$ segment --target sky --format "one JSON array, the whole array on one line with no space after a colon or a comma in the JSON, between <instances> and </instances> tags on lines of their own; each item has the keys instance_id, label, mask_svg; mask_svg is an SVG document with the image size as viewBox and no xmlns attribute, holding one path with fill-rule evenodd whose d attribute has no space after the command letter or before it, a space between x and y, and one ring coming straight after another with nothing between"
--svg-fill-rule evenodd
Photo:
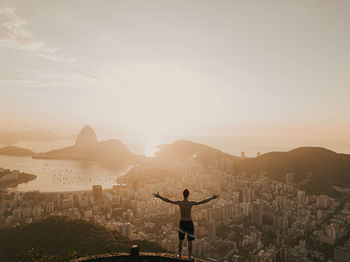
<instances>
[{"instance_id":1,"label":"sky","mask_svg":"<svg viewBox=\"0 0 350 262\"><path fill-rule=\"evenodd\" d=\"M350 153L350 15L350 1L343 0L235 1L182 0L98 1L77 0L73 1L32 1L0 0L0 128L46 128L52 130L69 130L75 133L87 123L96 129L100 137L109 136L151 144L183 138L215 146L230 153L281 150L310 145L327 147L339 152Z\"/></svg>"}]
</instances>

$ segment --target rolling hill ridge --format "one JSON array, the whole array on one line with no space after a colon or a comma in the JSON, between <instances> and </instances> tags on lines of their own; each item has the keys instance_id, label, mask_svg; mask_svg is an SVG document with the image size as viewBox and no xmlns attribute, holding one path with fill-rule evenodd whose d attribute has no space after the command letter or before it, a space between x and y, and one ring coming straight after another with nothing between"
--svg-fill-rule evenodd
<instances>
[{"instance_id":1,"label":"rolling hill ridge","mask_svg":"<svg viewBox=\"0 0 350 262\"><path fill-rule=\"evenodd\" d=\"M266 172L267 176L273 179L282 181L287 173L294 173L294 182L298 184L300 188L304 188L309 194L328 194L335 195L338 193L331 187L335 186L350 187L350 155L334 152L325 148L317 147L301 147L285 152L269 152L258 157L242 159L223 152L212 147L201 144L183 140L179 140L171 144L161 146L159 152L156 153L156 159L163 161L170 161L184 164L189 159L195 155L204 166L213 165L212 157L233 159L234 165L234 174L244 173L247 175L258 175ZM311 178L305 182L306 177Z\"/></svg>"},{"instance_id":2,"label":"rolling hill ridge","mask_svg":"<svg viewBox=\"0 0 350 262\"><path fill-rule=\"evenodd\" d=\"M249 174L259 174L263 172L267 172L267 174L271 179L282 180L285 174L293 172L296 183L301 183L310 173L311 179L307 184L300 186L305 188L310 193L320 194L324 193L335 194L334 190L331 186L350 186L350 155L337 153L327 149L319 147L300 147L287 152L272 152L261 155L260 157L244 159L237 164L235 168L235 172L246 172Z\"/></svg>"}]
</instances>

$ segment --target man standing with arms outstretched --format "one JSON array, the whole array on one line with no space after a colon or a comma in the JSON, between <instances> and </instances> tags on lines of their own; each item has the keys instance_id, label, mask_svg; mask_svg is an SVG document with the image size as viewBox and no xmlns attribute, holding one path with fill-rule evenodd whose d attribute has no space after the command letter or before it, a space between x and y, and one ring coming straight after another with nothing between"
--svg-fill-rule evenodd
<instances>
[{"instance_id":1,"label":"man standing with arms outstretched","mask_svg":"<svg viewBox=\"0 0 350 262\"><path fill-rule=\"evenodd\" d=\"M183 195L184 199L180 201L174 201L166 198L159 195L159 193L154 193L155 197L169 203L179 205L181 217L179 225L179 248L178 250L179 254L179 258L181 258L182 252L182 247L183 241L185 237L185 233L187 233L188 247L189 255L189 259L192 259L192 242L195 238L194 233L194 226L192 220L191 214L191 210L192 206L204 204L218 197L217 195L214 195L210 198L200 201L188 201L189 193L188 189L183 189Z\"/></svg>"}]
</instances>

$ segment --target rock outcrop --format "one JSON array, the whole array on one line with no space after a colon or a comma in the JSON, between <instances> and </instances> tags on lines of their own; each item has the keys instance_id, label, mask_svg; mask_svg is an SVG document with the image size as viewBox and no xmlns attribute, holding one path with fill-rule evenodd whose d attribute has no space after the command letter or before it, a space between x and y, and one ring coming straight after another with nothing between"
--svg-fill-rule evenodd
<instances>
[{"instance_id":1,"label":"rock outcrop","mask_svg":"<svg viewBox=\"0 0 350 262\"><path fill-rule=\"evenodd\" d=\"M93 129L89 126L87 125L81 130L76 140L75 145L75 146L82 147L87 147L96 145L98 143L96 134Z\"/></svg>"},{"instance_id":2,"label":"rock outcrop","mask_svg":"<svg viewBox=\"0 0 350 262\"><path fill-rule=\"evenodd\" d=\"M118 253L99 255L94 256L86 257L70 260L70 262L103 262L101 261L108 262L134 262L132 261L139 262L170 262L174 261L179 262L185 262L189 261L196 262L207 262L207 260L196 258L188 259L184 255L180 260L175 254L161 253L151 253L139 252L139 249L137 245L135 245L131 248L130 253ZM224 259L223 262L227 262Z\"/></svg>"},{"instance_id":3,"label":"rock outcrop","mask_svg":"<svg viewBox=\"0 0 350 262\"><path fill-rule=\"evenodd\" d=\"M115 139L111 139L99 142L93 129L89 126L85 126L80 132L76 140L75 145L61 149L54 150L44 153L40 153L33 155L33 158L46 159L60 159L83 160L101 162L109 165L121 167L126 165L134 155L130 152L128 148L119 140Z\"/></svg>"}]
</instances>

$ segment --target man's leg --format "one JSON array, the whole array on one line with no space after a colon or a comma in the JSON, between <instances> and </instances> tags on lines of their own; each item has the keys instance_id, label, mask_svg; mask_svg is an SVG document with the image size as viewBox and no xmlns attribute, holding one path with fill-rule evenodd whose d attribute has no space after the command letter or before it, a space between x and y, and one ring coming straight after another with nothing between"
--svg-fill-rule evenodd
<instances>
[{"instance_id":1,"label":"man's leg","mask_svg":"<svg viewBox=\"0 0 350 262\"><path fill-rule=\"evenodd\" d=\"M179 244L178 249L179 255L178 253L179 258L181 258L182 252L183 241L185 237L185 231L181 223L181 222L180 220L178 236L179 238Z\"/></svg>"},{"instance_id":2,"label":"man's leg","mask_svg":"<svg viewBox=\"0 0 350 262\"><path fill-rule=\"evenodd\" d=\"M181 239L179 239L179 247L178 245L179 258L181 258L182 254L182 250L183 240Z\"/></svg>"},{"instance_id":3,"label":"man's leg","mask_svg":"<svg viewBox=\"0 0 350 262\"><path fill-rule=\"evenodd\" d=\"M192 241L188 241L188 245L189 259L192 259Z\"/></svg>"},{"instance_id":4,"label":"man's leg","mask_svg":"<svg viewBox=\"0 0 350 262\"><path fill-rule=\"evenodd\" d=\"M195 240L194 232L194 228L193 223L191 220L187 233L188 247L189 260L190 259L192 259L192 241Z\"/></svg>"}]
</instances>

